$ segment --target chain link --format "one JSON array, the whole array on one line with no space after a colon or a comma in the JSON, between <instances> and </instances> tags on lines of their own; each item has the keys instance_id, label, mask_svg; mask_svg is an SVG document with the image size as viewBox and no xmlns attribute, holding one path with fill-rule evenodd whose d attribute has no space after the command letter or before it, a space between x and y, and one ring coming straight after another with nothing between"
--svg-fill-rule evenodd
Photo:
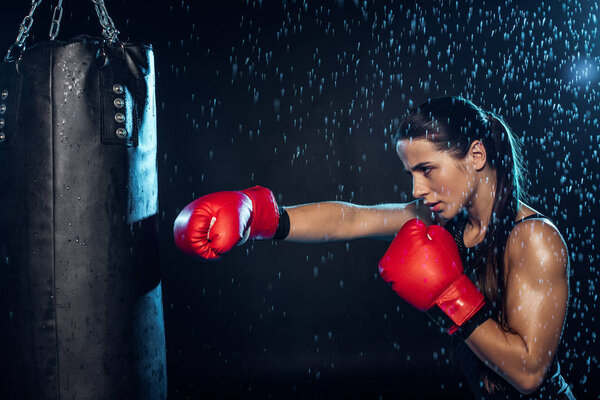
<instances>
[{"instance_id":1,"label":"chain link","mask_svg":"<svg viewBox=\"0 0 600 400\"><path fill-rule=\"evenodd\" d=\"M4 59L5 62L11 62L15 60L15 52L22 53L26 48L26 41L33 23L33 16L36 9L42 2L42 0L32 0L31 9L29 13L23 20L20 26L19 32L15 42L10 47ZM110 43L117 41L119 32L116 28L114 23L109 15L105 5L104 0L92 0L101 25L103 29L102 33L105 39ZM54 40L58 34L63 13L62 0L58 0L58 4L54 9L52 21L49 34L50 40Z\"/></svg>"},{"instance_id":2,"label":"chain link","mask_svg":"<svg viewBox=\"0 0 600 400\"><path fill-rule=\"evenodd\" d=\"M17 51L21 52L25 50L26 46L26 40L29 35L29 31L33 23L33 16L35 11L37 7L41 4L42 0L32 0L31 10L27 16L23 20L20 26L19 32L15 42L11 46L8 51L4 59L6 63L14 61L14 57L13 52Z\"/></svg>"},{"instance_id":3,"label":"chain link","mask_svg":"<svg viewBox=\"0 0 600 400\"><path fill-rule=\"evenodd\" d=\"M63 0L59 0L57 5L54 9L52 20L52 24L51 25L49 34L50 40L55 40L55 39L58 34L60 27L61 19L63 14L63 10L62 5Z\"/></svg>"},{"instance_id":4,"label":"chain link","mask_svg":"<svg viewBox=\"0 0 600 400\"><path fill-rule=\"evenodd\" d=\"M106 40L110 43L112 43L118 39L117 36L119 32L116 28L113 21L109 15L105 6L104 0L92 0L101 25L103 29L102 33Z\"/></svg>"}]
</instances>

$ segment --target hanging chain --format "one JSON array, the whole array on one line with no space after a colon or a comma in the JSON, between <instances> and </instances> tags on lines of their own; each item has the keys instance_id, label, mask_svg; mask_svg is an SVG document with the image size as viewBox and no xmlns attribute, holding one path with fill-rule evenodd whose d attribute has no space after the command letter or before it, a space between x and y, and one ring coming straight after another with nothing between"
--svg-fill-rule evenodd
<instances>
[{"instance_id":1,"label":"hanging chain","mask_svg":"<svg viewBox=\"0 0 600 400\"><path fill-rule=\"evenodd\" d=\"M52 20L52 22L49 34L50 40L55 40L55 39L58 34L60 27L61 19L63 14L63 10L62 5L63 0L59 0L57 5L54 9Z\"/></svg>"},{"instance_id":2,"label":"hanging chain","mask_svg":"<svg viewBox=\"0 0 600 400\"><path fill-rule=\"evenodd\" d=\"M36 9L42 2L42 0L32 0L31 10L21 23L18 35L14 43L10 47L4 59L5 62L11 62L15 60L15 52L23 52L26 48L26 41L33 23L33 16ZM119 32L116 28L113 21L109 15L105 5L104 0L92 0L101 25L103 29L102 33L105 39L110 43L117 41ZM58 34L63 13L62 0L58 0L58 4L54 9L51 27L49 32L50 40L54 40Z\"/></svg>"},{"instance_id":3,"label":"hanging chain","mask_svg":"<svg viewBox=\"0 0 600 400\"><path fill-rule=\"evenodd\" d=\"M102 33L106 40L110 43L112 43L118 39L117 36L119 32L116 28L113 21L110 16L109 16L103 0L91 0L94 4L95 9L103 29Z\"/></svg>"},{"instance_id":4,"label":"hanging chain","mask_svg":"<svg viewBox=\"0 0 600 400\"><path fill-rule=\"evenodd\" d=\"M20 26L19 32L15 42L11 46L8 51L4 59L6 63L14 61L14 57L13 52L17 51L21 52L25 50L26 44L26 40L29 35L29 31L33 23L33 15L37 7L41 4L42 0L32 0L31 10L27 16L23 20Z\"/></svg>"}]
</instances>

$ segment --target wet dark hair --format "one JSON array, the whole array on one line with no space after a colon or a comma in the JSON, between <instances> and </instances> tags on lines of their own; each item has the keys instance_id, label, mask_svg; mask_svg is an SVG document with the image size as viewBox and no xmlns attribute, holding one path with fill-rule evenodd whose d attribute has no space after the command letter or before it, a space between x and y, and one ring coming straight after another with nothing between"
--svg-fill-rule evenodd
<instances>
[{"instance_id":1,"label":"wet dark hair","mask_svg":"<svg viewBox=\"0 0 600 400\"><path fill-rule=\"evenodd\" d=\"M473 141L480 140L486 149L487 163L496 171L497 181L496 192L489 224L484 240L477 248L472 263L476 284L494 310L503 329L508 332L513 332L506 320L506 296L503 258L507 240L519 208L519 201L525 202L527 198L525 187L527 180L522 156L521 143L501 117L491 112L485 111L468 100L458 97L444 97L430 100L408 112L392 139L394 146L402 139L425 139L433 143L435 148L440 151L446 151L456 159L462 159L467 155ZM486 368L484 374L492 384L492 388L504 386L497 375Z\"/></svg>"}]
</instances>

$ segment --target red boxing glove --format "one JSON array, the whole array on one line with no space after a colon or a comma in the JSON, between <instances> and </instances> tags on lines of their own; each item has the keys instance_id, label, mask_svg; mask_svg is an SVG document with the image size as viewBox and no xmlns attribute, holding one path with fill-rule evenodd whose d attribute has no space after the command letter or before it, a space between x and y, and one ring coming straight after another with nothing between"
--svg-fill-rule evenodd
<instances>
[{"instance_id":1,"label":"red boxing glove","mask_svg":"<svg viewBox=\"0 0 600 400\"><path fill-rule=\"evenodd\" d=\"M484 297L464 273L460 255L452 235L442 227L437 225L426 226L421 220L412 219L402 227L379 263L379 270L383 279L392 285L397 294L419 310L426 311L437 305L452 321L452 326L446 331L450 334L454 333L483 307L485 303Z\"/></svg>"},{"instance_id":2,"label":"red boxing glove","mask_svg":"<svg viewBox=\"0 0 600 400\"><path fill-rule=\"evenodd\" d=\"M186 254L199 256L206 259L215 259L229 251L236 245L242 244L248 239L270 239L275 235L279 221L279 214L278 207L273 194L270 190L259 186L241 191L226 191L209 194L201 197L188 204L180 213L174 223L174 236L176 245Z\"/></svg>"}]
</instances>

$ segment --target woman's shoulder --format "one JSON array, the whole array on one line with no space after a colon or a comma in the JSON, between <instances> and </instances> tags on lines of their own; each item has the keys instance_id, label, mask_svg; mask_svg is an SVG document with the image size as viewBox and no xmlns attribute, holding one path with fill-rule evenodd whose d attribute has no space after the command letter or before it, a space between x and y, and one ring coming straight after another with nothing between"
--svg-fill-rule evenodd
<instances>
[{"instance_id":1,"label":"woman's shoulder","mask_svg":"<svg viewBox=\"0 0 600 400\"><path fill-rule=\"evenodd\" d=\"M529 260L533 258L543 260L568 258L566 243L553 221L533 208L523 204L518 213L513 227L509 235L506 246L506 254L510 264L511 261L520 263L524 260Z\"/></svg>"},{"instance_id":2,"label":"woman's shoulder","mask_svg":"<svg viewBox=\"0 0 600 400\"><path fill-rule=\"evenodd\" d=\"M513 227L509 235L509 239L515 239L519 238L523 240L530 240L541 235L548 234L556 235L560 236L560 232L552 220L548 217L527 204L521 203L519 210L515 219Z\"/></svg>"}]
</instances>

